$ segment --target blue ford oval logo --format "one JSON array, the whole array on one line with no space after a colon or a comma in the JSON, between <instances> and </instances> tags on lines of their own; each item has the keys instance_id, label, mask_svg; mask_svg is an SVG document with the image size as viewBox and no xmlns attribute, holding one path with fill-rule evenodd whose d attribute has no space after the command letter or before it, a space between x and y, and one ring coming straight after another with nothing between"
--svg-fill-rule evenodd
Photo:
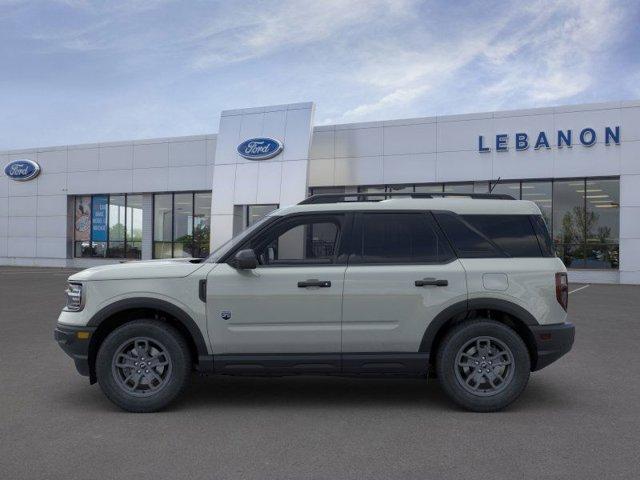
<instances>
[{"instance_id":1,"label":"blue ford oval logo","mask_svg":"<svg viewBox=\"0 0 640 480\"><path fill-rule=\"evenodd\" d=\"M19 160L15 160L6 165L4 171L7 176L13 180L20 181L26 181L37 177L41 170L39 164L31 160L25 159L21 159Z\"/></svg>"},{"instance_id":2,"label":"blue ford oval logo","mask_svg":"<svg viewBox=\"0 0 640 480\"><path fill-rule=\"evenodd\" d=\"M282 143L277 140L269 138L253 138L241 143L237 148L238 153L243 157L250 160L263 160L272 158L279 154L283 149Z\"/></svg>"}]
</instances>

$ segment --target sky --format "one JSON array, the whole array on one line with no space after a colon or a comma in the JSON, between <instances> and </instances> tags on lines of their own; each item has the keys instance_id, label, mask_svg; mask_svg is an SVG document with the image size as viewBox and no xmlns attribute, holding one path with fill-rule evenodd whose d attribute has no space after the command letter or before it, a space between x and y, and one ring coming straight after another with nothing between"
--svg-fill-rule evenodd
<instances>
[{"instance_id":1,"label":"sky","mask_svg":"<svg viewBox=\"0 0 640 480\"><path fill-rule=\"evenodd\" d=\"M147 1L32 1L0 0L0 150L45 146L212 133L217 132L220 112L227 109L310 101L316 102L315 124L330 124L634 99L640 99L640 1L585 0L512 2L439 0L429 1L403 0Z\"/></svg>"}]
</instances>

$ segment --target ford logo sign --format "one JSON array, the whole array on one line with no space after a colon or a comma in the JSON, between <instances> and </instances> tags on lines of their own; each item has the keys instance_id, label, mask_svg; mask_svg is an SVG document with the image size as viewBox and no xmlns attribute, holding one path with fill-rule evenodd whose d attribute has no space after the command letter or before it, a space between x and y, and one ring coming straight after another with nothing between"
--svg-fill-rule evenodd
<instances>
[{"instance_id":1,"label":"ford logo sign","mask_svg":"<svg viewBox=\"0 0 640 480\"><path fill-rule=\"evenodd\" d=\"M263 160L275 157L283 150L283 144L277 140L269 138L253 138L241 143L237 148L238 153L243 157L250 160Z\"/></svg>"},{"instance_id":2,"label":"ford logo sign","mask_svg":"<svg viewBox=\"0 0 640 480\"><path fill-rule=\"evenodd\" d=\"M18 181L27 181L37 177L41 169L38 163L27 159L22 159L18 160L15 160L6 165L4 171L7 176L13 180Z\"/></svg>"}]
</instances>

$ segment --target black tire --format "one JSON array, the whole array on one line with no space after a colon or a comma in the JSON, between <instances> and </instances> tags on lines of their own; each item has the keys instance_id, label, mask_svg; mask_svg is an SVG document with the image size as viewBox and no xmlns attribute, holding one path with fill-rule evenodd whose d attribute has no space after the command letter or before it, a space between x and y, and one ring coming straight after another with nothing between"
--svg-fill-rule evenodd
<instances>
[{"instance_id":1,"label":"black tire","mask_svg":"<svg viewBox=\"0 0 640 480\"><path fill-rule=\"evenodd\" d=\"M178 397L187 387L191 374L192 364L189 348L184 338L175 328L161 321L141 319L130 322L114 330L105 338L98 351L96 362L96 373L98 382L103 392L114 404L127 411L139 413L153 412L163 409ZM141 359L147 362L151 359L156 362L154 367L144 364ZM148 351L147 358L138 354L137 345L141 353ZM131 363L137 359L136 367ZM122 366L123 361L128 367ZM161 362L167 365L160 366Z\"/></svg>"},{"instance_id":2,"label":"black tire","mask_svg":"<svg viewBox=\"0 0 640 480\"><path fill-rule=\"evenodd\" d=\"M440 345L436 359L436 368L440 384L447 395L457 404L465 409L477 412L490 412L504 409L518 398L526 387L530 374L530 357L527 347L519 335L509 327L494 320L480 319L465 321L455 326L448 332ZM507 351L495 360L500 351ZM489 359L493 360L492 365L488 365ZM483 365L488 369L482 371ZM467 364L474 364L473 368ZM508 364L510 357L512 362Z\"/></svg>"}]
</instances>

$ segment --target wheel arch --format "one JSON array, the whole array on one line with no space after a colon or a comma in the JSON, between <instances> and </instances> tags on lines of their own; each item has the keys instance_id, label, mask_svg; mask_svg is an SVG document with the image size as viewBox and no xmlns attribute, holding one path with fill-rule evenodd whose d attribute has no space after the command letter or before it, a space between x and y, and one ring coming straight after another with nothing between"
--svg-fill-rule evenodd
<instances>
[{"instance_id":1,"label":"wheel arch","mask_svg":"<svg viewBox=\"0 0 640 480\"><path fill-rule=\"evenodd\" d=\"M91 338L89 346L88 357L90 375L90 382L94 384L96 380L95 365L96 357L100 346L109 333L120 326L132 321L143 318L159 320L170 324L180 332L188 343L194 365L200 366L209 356L205 340L200 329L191 316L178 306L167 301L159 299L141 297L143 298L130 298L117 301L98 311L86 325L97 328Z\"/></svg>"},{"instance_id":2,"label":"wheel arch","mask_svg":"<svg viewBox=\"0 0 640 480\"><path fill-rule=\"evenodd\" d=\"M420 352L429 353L430 363L434 363L440 343L448 331L455 325L464 320L476 318L486 318L498 321L512 328L522 338L530 354L532 371L536 369L537 357L537 349L535 339L530 327L540 325L533 315L521 306L506 300L491 298L476 298L459 302L448 307L438 314L427 327L420 345Z\"/></svg>"}]
</instances>

